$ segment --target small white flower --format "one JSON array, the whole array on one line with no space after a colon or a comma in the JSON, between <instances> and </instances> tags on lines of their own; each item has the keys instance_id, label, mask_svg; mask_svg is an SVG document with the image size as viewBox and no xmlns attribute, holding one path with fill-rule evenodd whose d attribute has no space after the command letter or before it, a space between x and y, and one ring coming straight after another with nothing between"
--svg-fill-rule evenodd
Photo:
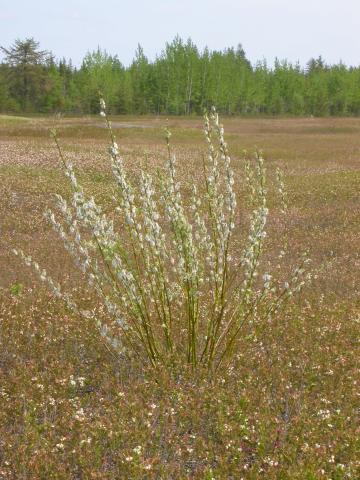
<instances>
[{"instance_id":1,"label":"small white flower","mask_svg":"<svg viewBox=\"0 0 360 480\"><path fill-rule=\"evenodd\" d=\"M136 446L133 450L133 452L137 454L138 455L140 455L142 450L142 448L139 444L139 446Z\"/></svg>"}]
</instances>

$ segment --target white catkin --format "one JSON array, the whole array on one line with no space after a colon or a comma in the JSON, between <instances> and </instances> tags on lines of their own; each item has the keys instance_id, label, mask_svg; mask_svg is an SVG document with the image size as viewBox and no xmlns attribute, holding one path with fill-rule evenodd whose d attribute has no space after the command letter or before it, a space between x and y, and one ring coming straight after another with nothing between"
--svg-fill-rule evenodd
<instances>
[{"instance_id":1,"label":"white catkin","mask_svg":"<svg viewBox=\"0 0 360 480\"><path fill-rule=\"evenodd\" d=\"M138 182L132 183L106 113L106 102L100 99L100 115L105 118L111 139L108 151L115 184L117 205L113 215L105 214L94 198L86 195L77 180L73 165L64 161L64 170L72 190L71 201L56 195L56 214L50 209L46 210L45 216L82 272L89 288L96 292L106 317L103 321L94 311L81 311L74 300L28 255L21 251L14 251L67 306L85 318L93 321L110 348L119 353L133 345L140 349L154 365L176 351L181 357L181 339L186 338L184 356L193 364L202 361L210 365L215 358L221 359L228 351L230 339L237 335L242 321L249 317L251 323L263 304L269 318L290 298L301 290L312 278L306 267L309 261L306 256L286 282L278 285L274 272L262 270L261 262L269 211L267 207L264 160L260 152L255 154L255 166L246 160L244 177L248 188L252 208L247 239L241 250L233 239L238 216L234 174L223 127L214 108L204 118L204 131L207 150L204 160L204 182L200 185L192 184L190 198L183 194L185 188L177 171L177 160L170 147L170 132L166 132L168 153L163 176L151 175L142 168L138 170ZM286 192L282 173L278 170L276 174L283 212L288 208Z\"/></svg>"}]
</instances>

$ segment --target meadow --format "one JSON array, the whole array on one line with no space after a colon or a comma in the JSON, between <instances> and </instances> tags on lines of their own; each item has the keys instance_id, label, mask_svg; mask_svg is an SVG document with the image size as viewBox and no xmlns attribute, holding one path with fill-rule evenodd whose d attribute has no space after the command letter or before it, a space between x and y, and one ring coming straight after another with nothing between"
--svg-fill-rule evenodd
<instances>
[{"instance_id":1,"label":"meadow","mask_svg":"<svg viewBox=\"0 0 360 480\"><path fill-rule=\"evenodd\" d=\"M94 195L106 211L111 211L112 179L107 149L109 137L100 117L0 117L0 479L308 479L355 479L360 477L359 368L360 166L360 120L356 118L224 118L225 134L232 158L240 215L247 216L250 207L246 199L243 151L263 150L268 181L270 214L264 261L277 270L279 254L285 242L288 254L282 259L281 276L286 274L307 250L314 278L271 323L255 334L245 328L233 363L219 375L183 370L177 377L160 370L155 374L145 363L116 356L100 340L95 326L66 309L63 303L51 295L32 272L13 253L13 248L28 252L57 279L65 282L76 294L84 306L94 300L62 244L42 214L54 201L54 192L68 197L70 193L49 129L56 127L65 157L73 162L84 189ZM163 128L166 124L172 133L171 144L177 156L179 175L187 186L201 183L201 158L205 149L202 118L117 116L111 118L121 154L135 179L140 165L151 171L160 167L167 154ZM289 206L283 216L275 183L276 168L283 170ZM241 216L238 222L238 235L244 235ZM99 304L99 315L106 315Z\"/></svg>"}]
</instances>

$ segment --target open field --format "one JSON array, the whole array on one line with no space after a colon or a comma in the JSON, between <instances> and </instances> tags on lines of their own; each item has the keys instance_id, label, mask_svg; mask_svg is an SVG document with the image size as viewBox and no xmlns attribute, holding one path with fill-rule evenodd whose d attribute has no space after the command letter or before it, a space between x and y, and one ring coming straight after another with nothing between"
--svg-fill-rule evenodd
<instances>
[{"instance_id":1,"label":"open field","mask_svg":"<svg viewBox=\"0 0 360 480\"><path fill-rule=\"evenodd\" d=\"M270 220L266 259L274 265L283 239L288 239L289 254L285 259L285 272L293 266L303 251L308 250L316 276L311 285L282 312L263 336L244 338L234 366L219 379L193 378L184 373L182 382L166 377L154 380L149 372L135 362L130 365L112 357L99 341L95 329L79 320L46 292L33 273L12 254L12 247L28 252L56 278L77 289L85 304L89 295L65 250L42 216L45 208L53 203L52 193L70 194L48 129L56 126L66 157L74 163L84 187L110 210L112 186L107 150L108 135L98 117L53 119L0 116L0 479L149 479L153 478L238 479L355 479L360 477L359 367L360 273L360 119L343 118L253 119L224 118L224 125L235 172L240 204L245 195L242 150L252 151L255 146L263 150L269 183ZM203 149L202 119L145 117L113 117L113 124L119 147L134 177L140 164L153 171L167 157L162 127L167 124L172 132L172 146L178 157L180 174L188 184L200 182ZM283 219L271 180L278 166L284 171L290 206Z\"/></svg>"}]
</instances>

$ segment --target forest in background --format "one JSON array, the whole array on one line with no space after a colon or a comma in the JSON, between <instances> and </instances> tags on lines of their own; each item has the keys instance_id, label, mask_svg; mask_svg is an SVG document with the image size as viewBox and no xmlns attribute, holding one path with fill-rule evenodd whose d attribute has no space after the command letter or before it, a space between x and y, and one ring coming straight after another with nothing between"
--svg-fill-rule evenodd
<instances>
[{"instance_id":1,"label":"forest in background","mask_svg":"<svg viewBox=\"0 0 360 480\"><path fill-rule=\"evenodd\" d=\"M138 46L132 63L125 67L117 56L113 56L100 49L87 53L80 67L76 67L66 59L57 60L49 51L40 50L39 45L33 38L17 40L9 47L2 46L3 60L0 64L0 111L4 113L48 113L61 112L75 114L90 114L99 112L99 91L103 94L111 114L148 114L193 115L202 114L205 108L216 105L219 112L230 115L273 115L356 116L360 114L360 66L353 67L342 64L328 65L321 57L310 59L305 67L283 60L276 60L272 67L263 60L252 66L240 44L237 48L227 48L222 51L199 50L191 39L184 41L177 35L152 62L147 58L142 47Z\"/></svg>"}]
</instances>

